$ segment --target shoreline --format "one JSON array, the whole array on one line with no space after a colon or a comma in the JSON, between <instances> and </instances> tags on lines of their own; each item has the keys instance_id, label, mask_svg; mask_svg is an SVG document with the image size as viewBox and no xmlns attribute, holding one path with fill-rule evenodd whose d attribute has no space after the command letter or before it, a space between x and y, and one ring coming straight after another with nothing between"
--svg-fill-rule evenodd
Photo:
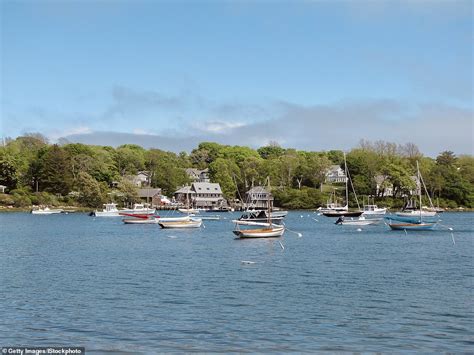
<instances>
[{"instance_id":1,"label":"shoreline","mask_svg":"<svg viewBox=\"0 0 474 355\"><path fill-rule=\"evenodd\" d=\"M54 206L54 208L63 209L65 213L89 213L95 210L92 208L83 207L61 206ZM23 207L10 207L0 206L0 213L19 212L31 212L33 206L27 207L29 208ZM457 213L474 212L474 209L466 208L461 209L463 210L455 209L447 209L439 214L447 213L445 212L453 213ZM311 209L284 209L290 211L298 211L319 212L315 207ZM157 211L161 211L158 208ZM237 212L242 212L240 211L234 211Z\"/></svg>"}]
</instances>

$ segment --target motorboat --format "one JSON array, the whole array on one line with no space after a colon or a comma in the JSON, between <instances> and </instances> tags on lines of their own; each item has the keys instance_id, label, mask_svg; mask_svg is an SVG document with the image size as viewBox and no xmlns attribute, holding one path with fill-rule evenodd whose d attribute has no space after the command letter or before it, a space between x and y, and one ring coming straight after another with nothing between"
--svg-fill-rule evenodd
<instances>
[{"instance_id":1,"label":"motorboat","mask_svg":"<svg viewBox=\"0 0 474 355\"><path fill-rule=\"evenodd\" d=\"M362 215L365 216L378 215L382 215L386 214L387 210L387 208L379 208L377 205L373 204L371 205L364 205L363 207L363 211Z\"/></svg>"},{"instance_id":2,"label":"motorboat","mask_svg":"<svg viewBox=\"0 0 474 355\"><path fill-rule=\"evenodd\" d=\"M30 212L33 214L38 215L47 215L63 213L63 210L61 209L51 209L48 207L43 207L45 208L40 208L34 209Z\"/></svg>"},{"instance_id":3,"label":"motorboat","mask_svg":"<svg viewBox=\"0 0 474 355\"><path fill-rule=\"evenodd\" d=\"M123 209L119 211L120 213L133 214L147 214L151 215L155 213L156 209L155 208L151 208L147 206L144 205L146 204L139 203L135 203L131 209Z\"/></svg>"},{"instance_id":4,"label":"motorboat","mask_svg":"<svg viewBox=\"0 0 474 355\"><path fill-rule=\"evenodd\" d=\"M103 205L104 207L102 211L100 211L96 210L90 213L91 216L100 217L120 217L118 208L117 210L117 205L114 203L108 203Z\"/></svg>"},{"instance_id":5,"label":"motorboat","mask_svg":"<svg viewBox=\"0 0 474 355\"><path fill-rule=\"evenodd\" d=\"M372 225L376 224L381 221L382 218L377 218L379 219L374 218L368 219L363 216L360 216L360 217L356 219L352 218L348 219L343 216L342 216L334 223L337 225L350 225L357 226Z\"/></svg>"}]
</instances>

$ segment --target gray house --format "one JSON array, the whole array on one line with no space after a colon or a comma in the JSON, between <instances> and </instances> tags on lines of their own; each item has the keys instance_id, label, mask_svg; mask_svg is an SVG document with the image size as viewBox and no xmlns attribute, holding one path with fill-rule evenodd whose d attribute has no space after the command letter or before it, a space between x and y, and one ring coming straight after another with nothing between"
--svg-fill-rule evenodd
<instances>
[{"instance_id":1,"label":"gray house","mask_svg":"<svg viewBox=\"0 0 474 355\"><path fill-rule=\"evenodd\" d=\"M274 199L272 194L262 186L256 186L247 191L246 196L246 200L247 208L264 209L268 208L268 203L270 200L270 206L273 206Z\"/></svg>"},{"instance_id":2,"label":"gray house","mask_svg":"<svg viewBox=\"0 0 474 355\"><path fill-rule=\"evenodd\" d=\"M200 182L196 182L189 186L183 187L175 192L175 199L179 202L185 205L188 198L189 203L193 208L212 209L217 209L227 207L227 203L223 196L221 188L218 183Z\"/></svg>"},{"instance_id":3,"label":"gray house","mask_svg":"<svg viewBox=\"0 0 474 355\"><path fill-rule=\"evenodd\" d=\"M138 190L138 194L141 200L144 202L150 203L153 206L157 206L161 205L161 198L162 190L159 188L142 188Z\"/></svg>"}]
</instances>

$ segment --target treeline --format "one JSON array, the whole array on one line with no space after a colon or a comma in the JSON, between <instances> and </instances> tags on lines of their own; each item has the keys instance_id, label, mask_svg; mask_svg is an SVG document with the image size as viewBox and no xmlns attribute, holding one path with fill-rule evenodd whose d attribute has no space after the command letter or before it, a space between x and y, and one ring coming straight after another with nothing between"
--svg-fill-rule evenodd
<instances>
[{"instance_id":1,"label":"treeline","mask_svg":"<svg viewBox=\"0 0 474 355\"><path fill-rule=\"evenodd\" d=\"M310 152L283 148L275 143L255 150L248 147L223 145L210 142L202 143L190 153L182 152L178 154L157 149L145 149L137 145L126 144L116 148L105 146L94 146L74 143L59 145L51 144L40 134L27 134L13 140L9 139L0 149L0 184L6 186L8 195L0 195L0 204L8 204L20 207L35 204L64 204L93 207L99 206L113 197L118 202L132 202L138 199L136 189L127 178L145 170L150 173L152 187L160 187L165 195L172 197L177 188L190 182L184 169L188 168L209 169L211 181L220 183L225 197L230 200L245 198L245 192L252 186L264 184L268 176L272 184L276 205L287 208L315 208L325 203L333 187L325 184L326 173L332 164L343 166L343 151ZM456 156L450 151L441 152L436 159L423 156L414 144L399 145L380 141L373 143L362 141L359 146L347 153L347 163L357 195L373 195L385 205L394 206L403 204L401 197L414 190L415 182L411 177L416 174L416 162L418 162L430 195L438 201L441 207L474 207L474 158L470 156ZM386 188L393 188L393 197L384 196ZM384 177L377 188L375 176ZM342 187L337 192L342 195Z\"/></svg>"}]
</instances>

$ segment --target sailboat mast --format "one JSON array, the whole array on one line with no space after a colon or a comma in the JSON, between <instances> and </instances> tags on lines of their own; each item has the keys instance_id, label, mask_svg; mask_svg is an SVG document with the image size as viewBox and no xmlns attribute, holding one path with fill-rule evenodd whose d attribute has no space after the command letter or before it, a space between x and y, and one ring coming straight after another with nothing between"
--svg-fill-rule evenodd
<instances>
[{"instance_id":1,"label":"sailboat mast","mask_svg":"<svg viewBox=\"0 0 474 355\"><path fill-rule=\"evenodd\" d=\"M268 177L268 191L267 198L268 210L268 214L267 218L269 226L271 227L271 210L270 193L270 177Z\"/></svg>"},{"instance_id":2,"label":"sailboat mast","mask_svg":"<svg viewBox=\"0 0 474 355\"><path fill-rule=\"evenodd\" d=\"M348 190L348 171L347 167L346 156L345 152L343 152L344 156L345 174L345 187L346 201L346 205L347 209L349 207Z\"/></svg>"},{"instance_id":3,"label":"sailboat mast","mask_svg":"<svg viewBox=\"0 0 474 355\"><path fill-rule=\"evenodd\" d=\"M422 219L422 201L421 190L422 186L421 185L421 180L420 175L419 164L417 160L417 176L418 178L417 183L417 187L419 195L419 201L420 219L420 223Z\"/></svg>"}]
</instances>

